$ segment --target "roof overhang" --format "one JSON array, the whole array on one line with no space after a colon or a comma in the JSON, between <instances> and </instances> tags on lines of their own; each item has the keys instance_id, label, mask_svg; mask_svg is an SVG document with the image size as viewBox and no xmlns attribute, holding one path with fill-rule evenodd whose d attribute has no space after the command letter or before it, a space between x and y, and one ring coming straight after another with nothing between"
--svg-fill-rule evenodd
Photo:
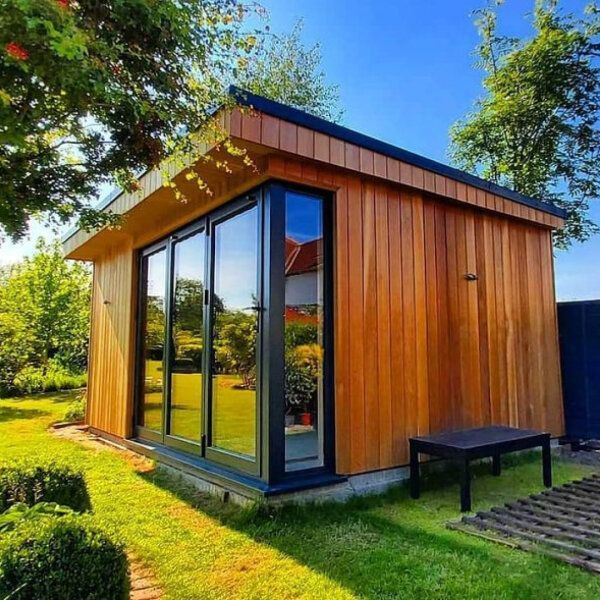
<instances>
[{"instance_id":1,"label":"roof overhang","mask_svg":"<svg viewBox=\"0 0 600 600\"><path fill-rule=\"evenodd\" d=\"M63 249L67 258L93 260L112 246L127 243L135 247L146 244L271 177L283 175L277 168L276 156L292 156L304 161L315 161L397 183L454 201L470 204L550 227L561 227L566 217L565 211L553 205L518 193L480 178L282 104L233 87L230 92L240 107L229 111L220 110L212 117L219 120L222 138L198 147L199 161L194 165L167 167L168 175L187 199L185 203L176 198L172 188L164 185L163 167L144 173L139 179L141 190L134 193L114 192L100 204L100 209L123 215L122 224L117 228L104 228L96 231L72 230L63 237ZM221 143L228 136L237 147L245 151L250 160L232 156L224 150ZM195 182L186 180L186 174L192 167L199 172L207 187L200 190ZM209 157L209 161L201 161L199 157ZM226 161L227 170L221 166Z\"/></svg>"}]
</instances>

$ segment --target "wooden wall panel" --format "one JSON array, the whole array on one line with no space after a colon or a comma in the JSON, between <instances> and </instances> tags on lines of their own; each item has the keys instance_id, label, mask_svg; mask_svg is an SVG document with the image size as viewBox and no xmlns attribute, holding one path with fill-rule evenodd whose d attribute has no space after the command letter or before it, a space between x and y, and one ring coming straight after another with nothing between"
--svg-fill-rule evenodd
<instances>
[{"instance_id":1,"label":"wooden wall panel","mask_svg":"<svg viewBox=\"0 0 600 600\"><path fill-rule=\"evenodd\" d=\"M88 401L87 421L90 426L108 433L121 437L130 435L133 388L133 342L132 331L133 291L135 283L135 273L133 267L133 252L130 245L112 249L94 264L92 304L92 326L90 344Z\"/></svg>"},{"instance_id":2,"label":"wooden wall panel","mask_svg":"<svg viewBox=\"0 0 600 600\"><path fill-rule=\"evenodd\" d=\"M316 169L290 159L278 159L276 176L328 188L332 183L336 189L335 268L335 356L336 456L338 473L359 473L408 463L408 436L472 426L499 424L546 429L556 435L563 434L563 424L552 264L551 230L485 210L448 203L408 188L321 166ZM464 277L470 273L478 277L472 282Z\"/></svg>"}]
</instances>

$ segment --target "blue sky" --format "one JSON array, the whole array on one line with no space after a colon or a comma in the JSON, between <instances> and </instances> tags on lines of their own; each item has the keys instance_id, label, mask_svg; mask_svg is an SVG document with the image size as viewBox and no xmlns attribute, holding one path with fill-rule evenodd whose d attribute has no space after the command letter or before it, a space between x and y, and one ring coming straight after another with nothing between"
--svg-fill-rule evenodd
<instances>
[{"instance_id":1,"label":"blue sky","mask_svg":"<svg viewBox=\"0 0 600 600\"><path fill-rule=\"evenodd\" d=\"M325 70L330 81L339 84L341 103L345 110L343 123L352 128L440 161L447 162L448 130L451 124L468 111L476 97L481 94L481 73L474 69L472 52L479 41L470 14L484 4L484 0L429 0L422 2L406 0L262 0L261 4L269 11L273 30L277 32L289 31L298 17L304 19L304 38L307 43L321 42ZM585 243L575 245L570 251L556 254L557 295L559 299L600 298L600 235ZM507 0L500 13L500 31L517 36L530 35L531 29L525 15L532 10L533 0ZM0 263L17 259L32 248L30 243L17 246L6 245L0 248ZM578 0L561 0L561 4L567 11L580 12L586 2ZM593 218L600 223L600 205L592 209ZM36 226L34 235L44 230Z\"/></svg>"},{"instance_id":2,"label":"blue sky","mask_svg":"<svg viewBox=\"0 0 600 600\"><path fill-rule=\"evenodd\" d=\"M467 112L475 99L482 93L480 72L473 68L473 51L479 40L471 16L473 10L484 5L484 0L394 0L265 0L261 3L269 10L273 29L277 32L289 30L297 18L304 18L304 36L307 43L321 42L324 67L330 81L339 84L342 107L346 110L342 124L442 162L447 162L448 130L452 123ZM559 299L600 298L600 235L591 240L574 246L570 251L556 254L557 295ZM500 29L509 35L526 36L532 32L526 14L531 11L533 0L507 0L500 12ZM580 13L587 2L574 0L560 0L565 10ZM598 202L593 208L593 218L600 223L600 206Z\"/></svg>"}]
</instances>

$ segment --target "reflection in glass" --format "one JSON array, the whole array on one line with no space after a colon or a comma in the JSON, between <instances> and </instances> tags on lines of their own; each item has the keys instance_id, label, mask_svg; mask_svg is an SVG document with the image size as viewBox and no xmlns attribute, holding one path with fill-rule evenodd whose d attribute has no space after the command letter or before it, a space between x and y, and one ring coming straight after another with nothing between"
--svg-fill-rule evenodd
<instances>
[{"instance_id":1,"label":"reflection in glass","mask_svg":"<svg viewBox=\"0 0 600 600\"><path fill-rule=\"evenodd\" d=\"M145 258L145 281L143 303L144 322L143 341L144 371L143 375L144 387L143 400L140 412L140 425L154 431L162 431L162 416L164 377L163 366L165 331L165 277L166 253L164 249Z\"/></svg>"},{"instance_id":2,"label":"reflection in glass","mask_svg":"<svg viewBox=\"0 0 600 600\"><path fill-rule=\"evenodd\" d=\"M173 248L174 258L172 322L171 342L172 346L170 412L169 434L196 442L200 442L202 413L202 362L204 343L203 337L204 269L205 238L203 233L197 233L176 243Z\"/></svg>"},{"instance_id":3,"label":"reflection in glass","mask_svg":"<svg viewBox=\"0 0 600 600\"><path fill-rule=\"evenodd\" d=\"M258 324L257 298L258 234L258 209L254 207L215 226L214 253L212 392L212 445L237 454L254 457L256 452L256 404L257 400L256 383L256 347Z\"/></svg>"},{"instance_id":4,"label":"reflection in glass","mask_svg":"<svg viewBox=\"0 0 600 600\"><path fill-rule=\"evenodd\" d=\"M324 332L323 271L323 201L319 198L294 192L286 192L285 308L285 448L286 470L291 471L322 466L323 462L323 336Z\"/></svg>"}]
</instances>

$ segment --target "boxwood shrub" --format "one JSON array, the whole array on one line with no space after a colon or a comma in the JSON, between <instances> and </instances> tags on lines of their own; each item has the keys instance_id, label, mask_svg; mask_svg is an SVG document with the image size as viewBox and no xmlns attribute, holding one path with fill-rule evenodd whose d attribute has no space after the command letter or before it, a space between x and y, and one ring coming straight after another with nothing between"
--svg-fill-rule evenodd
<instances>
[{"instance_id":1,"label":"boxwood shrub","mask_svg":"<svg viewBox=\"0 0 600 600\"><path fill-rule=\"evenodd\" d=\"M123 545L116 541L108 534L94 525L90 515L54 517L21 526L0 539L0 598L9 597L13 600L125 600L129 597L129 585L128 562Z\"/></svg>"},{"instance_id":2,"label":"boxwood shrub","mask_svg":"<svg viewBox=\"0 0 600 600\"><path fill-rule=\"evenodd\" d=\"M91 508L90 500L83 474L68 467L54 462L43 464L37 464L33 462L25 461L13 465L0 466L0 513L16 503L21 502L31 506L39 502L54 502L60 505L67 506L78 512L84 512Z\"/></svg>"}]
</instances>

